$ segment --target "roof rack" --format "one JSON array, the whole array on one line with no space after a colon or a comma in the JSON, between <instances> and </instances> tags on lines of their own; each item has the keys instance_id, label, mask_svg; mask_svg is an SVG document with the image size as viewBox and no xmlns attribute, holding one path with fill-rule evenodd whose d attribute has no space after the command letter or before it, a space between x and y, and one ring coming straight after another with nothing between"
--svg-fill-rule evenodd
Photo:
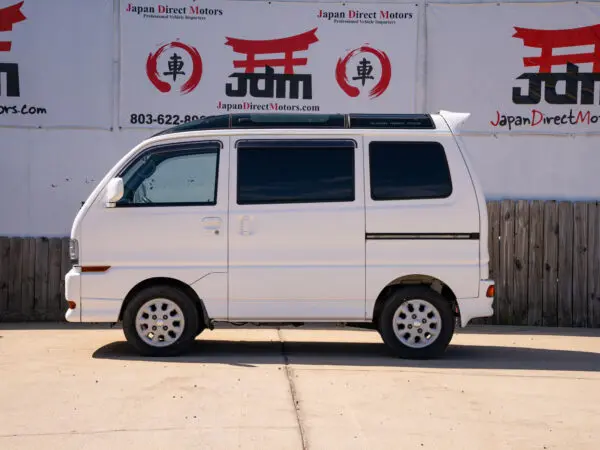
<instances>
[{"instance_id":1,"label":"roof rack","mask_svg":"<svg viewBox=\"0 0 600 450\"><path fill-rule=\"evenodd\" d=\"M192 131L227 129L288 128L319 128L340 129L347 128L378 129L382 128L395 129L436 129L430 114L309 114L269 113L259 113L257 114L228 114L208 116L203 116L196 120L172 127L155 134L154 136Z\"/></svg>"},{"instance_id":2,"label":"roof rack","mask_svg":"<svg viewBox=\"0 0 600 450\"><path fill-rule=\"evenodd\" d=\"M435 125L430 114L397 114L393 115L379 114L348 114L349 125L348 128L381 128L404 129L435 129Z\"/></svg>"}]
</instances>

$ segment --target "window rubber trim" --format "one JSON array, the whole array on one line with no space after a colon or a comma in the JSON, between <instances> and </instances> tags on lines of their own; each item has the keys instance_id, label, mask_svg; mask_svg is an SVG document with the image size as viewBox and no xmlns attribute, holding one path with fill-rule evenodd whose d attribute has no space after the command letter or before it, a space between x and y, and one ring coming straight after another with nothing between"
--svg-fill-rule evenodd
<instances>
[{"instance_id":1,"label":"window rubber trim","mask_svg":"<svg viewBox=\"0 0 600 450\"><path fill-rule=\"evenodd\" d=\"M234 147L238 149L272 148L277 147L284 146L292 148L301 148L322 147L343 148L352 146L355 150L358 146L356 139L300 139L296 138L290 139L281 138L271 139L245 139L236 140Z\"/></svg>"}]
</instances>

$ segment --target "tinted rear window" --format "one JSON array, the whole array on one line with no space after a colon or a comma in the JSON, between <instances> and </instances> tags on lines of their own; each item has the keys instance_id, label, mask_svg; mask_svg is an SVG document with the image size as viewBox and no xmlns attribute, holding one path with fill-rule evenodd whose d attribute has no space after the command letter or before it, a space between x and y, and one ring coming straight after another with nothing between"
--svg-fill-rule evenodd
<instances>
[{"instance_id":1,"label":"tinted rear window","mask_svg":"<svg viewBox=\"0 0 600 450\"><path fill-rule=\"evenodd\" d=\"M448 164L443 146L435 142L371 142L369 146L370 178L371 196L372 200L398 200L444 198L449 196L452 192L452 184Z\"/></svg>"}]
</instances>

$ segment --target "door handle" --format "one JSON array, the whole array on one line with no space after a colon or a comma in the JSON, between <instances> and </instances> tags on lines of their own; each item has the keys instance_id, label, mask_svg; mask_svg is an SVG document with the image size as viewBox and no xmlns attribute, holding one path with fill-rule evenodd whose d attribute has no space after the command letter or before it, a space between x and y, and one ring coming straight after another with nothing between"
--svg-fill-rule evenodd
<instances>
[{"instance_id":1,"label":"door handle","mask_svg":"<svg viewBox=\"0 0 600 450\"><path fill-rule=\"evenodd\" d=\"M206 217L202 219L202 221L203 227L207 230L215 232L213 233L215 234L219 234L219 231L221 227L222 221L219 217Z\"/></svg>"},{"instance_id":2,"label":"door handle","mask_svg":"<svg viewBox=\"0 0 600 450\"><path fill-rule=\"evenodd\" d=\"M240 221L240 234L245 235L249 235L251 234L251 230L250 223L251 220L249 216L243 216Z\"/></svg>"}]
</instances>

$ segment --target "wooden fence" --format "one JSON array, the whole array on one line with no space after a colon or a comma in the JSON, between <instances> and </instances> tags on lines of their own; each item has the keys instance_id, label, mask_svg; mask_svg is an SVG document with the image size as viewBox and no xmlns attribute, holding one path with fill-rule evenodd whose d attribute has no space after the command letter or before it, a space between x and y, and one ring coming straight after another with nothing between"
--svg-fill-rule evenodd
<instances>
[{"instance_id":1,"label":"wooden fence","mask_svg":"<svg viewBox=\"0 0 600 450\"><path fill-rule=\"evenodd\" d=\"M50 321L63 320L67 305L64 294L64 276L71 268L68 253L69 238L28 238L13 237L9 238L0 238L0 321Z\"/></svg>"},{"instance_id":2,"label":"wooden fence","mask_svg":"<svg viewBox=\"0 0 600 450\"><path fill-rule=\"evenodd\" d=\"M596 202L516 201L505 200L500 202L488 202L490 265L491 277L498 283L494 317L479 322L496 324L579 327L600 327L600 205Z\"/></svg>"},{"instance_id":3,"label":"wooden fence","mask_svg":"<svg viewBox=\"0 0 600 450\"><path fill-rule=\"evenodd\" d=\"M497 292L494 318L474 321L478 323L545 326L600 327L600 205L595 202L516 201L488 201L489 223L490 271L497 284ZM50 321L63 320L67 306L64 296L64 274L70 269L67 238L17 238L0 238L0 321Z\"/></svg>"}]
</instances>

